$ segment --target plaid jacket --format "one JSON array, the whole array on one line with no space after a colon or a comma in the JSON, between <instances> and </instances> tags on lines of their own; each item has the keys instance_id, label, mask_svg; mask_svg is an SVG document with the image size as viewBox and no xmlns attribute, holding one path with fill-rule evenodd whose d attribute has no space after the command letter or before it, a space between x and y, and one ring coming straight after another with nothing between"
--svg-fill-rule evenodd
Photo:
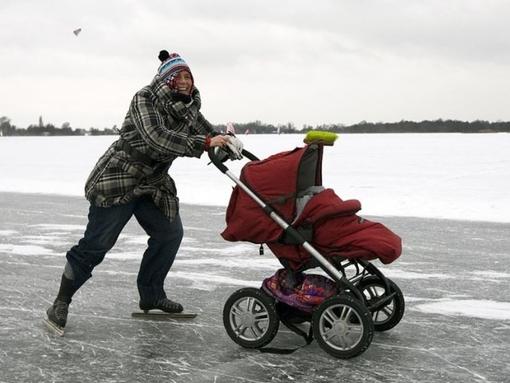
<instances>
[{"instance_id":1,"label":"plaid jacket","mask_svg":"<svg viewBox=\"0 0 510 383\"><path fill-rule=\"evenodd\" d=\"M180 101L174 101L169 88L156 76L152 82L134 95L120 132L120 138L112 144L98 161L88 178L85 187L85 197L96 206L107 207L127 203L142 195L150 196L163 213L171 220L178 214L178 199L175 183L167 173L174 159L181 156L200 157L204 150L207 135L215 135L211 125L200 112L200 96L198 90L194 90L192 103L187 105Z\"/></svg>"}]
</instances>

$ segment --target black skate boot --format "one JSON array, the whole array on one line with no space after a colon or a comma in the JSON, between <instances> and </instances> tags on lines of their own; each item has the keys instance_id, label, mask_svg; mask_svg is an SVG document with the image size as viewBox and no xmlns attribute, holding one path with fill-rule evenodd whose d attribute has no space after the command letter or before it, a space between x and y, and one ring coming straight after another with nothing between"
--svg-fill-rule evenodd
<instances>
[{"instance_id":1,"label":"black skate boot","mask_svg":"<svg viewBox=\"0 0 510 383\"><path fill-rule=\"evenodd\" d=\"M140 301L139 305L140 309L144 311L145 314L147 314L149 310L158 309L163 311L167 313L180 313L184 310L182 305L167 298L161 298L154 303L148 303Z\"/></svg>"},{"instance_id":2,"label":"black skate boot","mask_svg":"<svg viewBox=\"0 0 510 383\"><path fill-rule=\"evenodd\" d=\"M67 320L69 303L64 302L59 300L55 300L54 304L47 309L47 318L45 321L47 325L51 328L60 336L64 336L64 330Z\"/></svg>"}]
</instances>

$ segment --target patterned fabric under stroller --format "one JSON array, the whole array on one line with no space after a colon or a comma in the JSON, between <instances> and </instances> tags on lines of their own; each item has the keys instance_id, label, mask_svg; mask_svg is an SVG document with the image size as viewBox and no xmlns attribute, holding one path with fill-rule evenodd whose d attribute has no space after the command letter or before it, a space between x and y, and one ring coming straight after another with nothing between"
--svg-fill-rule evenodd
<instances>
[{"instance_id":1,"label":"patterned fabric under stroller","mask_svg":"<svg viewBox=\"0 0 510 383\"><path fill-rule=\"evenodd\" d=\"M360 354L368 348L372 340L374 331L386 331L397 325L403 316L405 303L402 293L396 284L387 278L369 261L377 259L386 264L393 262L401 253L401 239L382 224L370 221L356 215L361 206L358 200L344 201L331 190L322 187L322 167L323 145L312 143L303 147L273 155L261 161L246 150L242 152L250 161L243 168L239 178L232 174L211 149L209 154L213 163L236 183L226 214L227 226L222 235L227 241L247 241L268 246L284 267L274 275L264 280L260 289L246 288L234 292L225 304L223 314L224 325L229 336L238 344L247 348L262 348L272 341L278 330L280 322L306 338L308 343L314 338L327 353L339 358L349 358ZM327 276L305 272L316 267L321 268ZM299 328L296 324L310 322L308 334Z\"/></svg>"}]
</instances>

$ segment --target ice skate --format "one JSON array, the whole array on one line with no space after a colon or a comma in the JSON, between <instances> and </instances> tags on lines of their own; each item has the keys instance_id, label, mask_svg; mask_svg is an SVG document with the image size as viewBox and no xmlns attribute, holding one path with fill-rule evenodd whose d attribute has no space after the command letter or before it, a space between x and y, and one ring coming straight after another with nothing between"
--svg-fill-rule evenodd
<instances>
[{"instance_id":1,"label":"ice skate","mask_svg":"<svg viewBox=\"0 0 510 383\"><path fill-rule=\"evenodd\" d=\"M44 321L48 328L53 331L56 335L60 336L64 336L64 329L66 324L69 304L62 301L56 300L52 306L47 309L47 317Z\"/></svg>"},{"instance_id":2,"label":"ice skate","mask_svg":"<svg viewBox=\"0 0 510 383\"><path fill-rule=\"evenodd\" d=\"M198 315L195 313L187 313L183 312L183 308L181 304L172 301L167 298L163 298L154 303L148 303L140 301L139 307L143 312L132 312L132 318L145 319L158 320L181 319L191 319L196 317ZM162 310L153 312L149 310Z\"/></svg>"}]
</instances>

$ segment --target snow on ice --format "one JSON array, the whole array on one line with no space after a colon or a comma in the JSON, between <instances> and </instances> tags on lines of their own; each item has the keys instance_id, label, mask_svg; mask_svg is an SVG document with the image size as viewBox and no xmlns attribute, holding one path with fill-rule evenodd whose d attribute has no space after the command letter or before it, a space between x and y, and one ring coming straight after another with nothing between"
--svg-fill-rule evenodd
<instances>
[{"instance_id":1,"label":"snow on ice","mask_svg":"<svg viewBox=\"0 0 510 383\"><path fill-rule=\"evenodd\" d=\"M361 201L364 215L405 216L510 222L510 151L510 134L342 134L333 147L325 147L323 178L324 186L333 188L343 199L355 198ZM117 137L92 137L1 137L0 142L0 191L56 194L82 196L85 180L98 158ZM193 158L182 158L175 161L170 171L177 184L179 197L182 203L227 206L233 183L215 168L204 154L200 160ZM303 134L288 135L239 135L246 148L260 158L302 145ZM245 161L228 162L229 168L238 174Z\"/></svg>"}]
</instances>

